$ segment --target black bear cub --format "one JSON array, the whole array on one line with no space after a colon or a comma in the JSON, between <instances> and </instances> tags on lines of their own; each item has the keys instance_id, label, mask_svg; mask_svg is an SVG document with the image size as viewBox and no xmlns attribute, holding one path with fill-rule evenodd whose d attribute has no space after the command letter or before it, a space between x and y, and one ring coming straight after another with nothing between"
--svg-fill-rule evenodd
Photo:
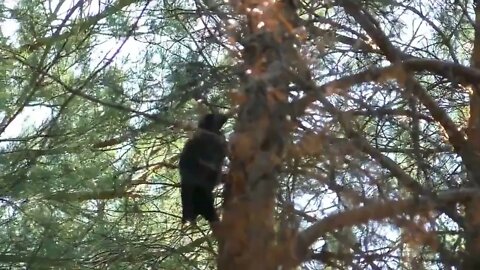
<instances>
[{"instance_id":1,"label":"black bear cub","mask_svg":"<svg viewBox=\"0 0 480 270\"><path fill-rule=\"evenodd\" d=\"M179 169L181 180L182 220L182 224L188 221L194 223L198 215L203 216L207 221L212 222L218 221L218 216L214 207L214 203L213 188L220 182L222 174L222 167L226 152L225 139L221 131L222 127L227 120L227 115L211 113L202 117L198 124L198 129L192 138L187 141L180 155Z\"/></svg>"}]
</instances>

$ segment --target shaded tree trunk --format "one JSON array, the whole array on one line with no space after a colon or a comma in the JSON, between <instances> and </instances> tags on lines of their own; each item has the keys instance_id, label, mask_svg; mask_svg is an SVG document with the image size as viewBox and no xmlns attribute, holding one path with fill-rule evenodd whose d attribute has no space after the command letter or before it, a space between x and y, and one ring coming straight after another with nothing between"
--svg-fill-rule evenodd
<instances>
[{"instance_id":1,"label":"shaded tree trunk","mask_svg":"<svg viewBox=\"0 0 480 270\"><path fill-rule=\"evenodd\" d=\"M291 239L280 241L275 218L275 198L279 171L289 131L288 110L288 85L291 81L292 65L298 55L294 48L293 20L295 12L294 6L289 1L278 1L265 6L261 2L245 0L231 2L235 11L245 16L247 21L242 31L243 40L237 40L245 47L242 53L243 61L243 70L246 74L242 79L241 103L235 132L230 141L231 149L230 153L231 163L227 183L230 188L221 223L218 230L219 248L218 269L276 269L281 265L287 270L290 256L286 251Z\"/></svg>"},{"instance_id":2,"label":"shaded tree trunk","mask_svg":"<svg viewBox=\"0 0 480 270\"><path fill-rule=\"evenodd\" d=\"M463 260L462 269L480 269L480 213L478 209L480 209L480 198L475 198L466 204L465 213L466 222L465 223L465 241L466 255ZM470 96L470 116L467 129L467 136L468 144L471 146L477 160L480 154L480 87L477 85L472 85L472 92ZM480 68L480 6L477 0L474 8L475 9L475 31L471 65L475 68ZM478 166L467 166L467 170L469 175L470 186L477 187L480 183L480 172Z\"/></svg>"}]
</instances>

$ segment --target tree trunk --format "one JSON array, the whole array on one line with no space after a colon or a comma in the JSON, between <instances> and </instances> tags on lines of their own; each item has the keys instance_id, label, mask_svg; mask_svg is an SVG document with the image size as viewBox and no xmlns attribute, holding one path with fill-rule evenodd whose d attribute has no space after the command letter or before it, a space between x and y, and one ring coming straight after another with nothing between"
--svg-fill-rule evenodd
<instances>
[{"instance_id":1,"label":"tree trunk","mask_svg":"<svg viewBox=\"0 0 480 270\"><path fill-rule=\"evenodd\" d=\"M230 170L227 178L228 194L221 223L216 230L219 243L218 269L260 269L265 270L276 269L280 266L288 270L290 255L286 252L288 244L294 241L278 241L280 232L276 229L275 210L275 196L281 162L287 138L290 132L288 118L288 86L291 81L292 66L298 55L293 47L294 37L292 21L296 10L290 3L278 1L265 6L263 2L244 0L231 3L236 12L245 16L247 21L242 31L243 40L237 40L245 47L242 52L243 62L242 70L246 75L241 79L242 87L240 93L242 101L234 134L230 140Z\"/></svg>"},{"instance_id":2,"label":"tree trunk","mask_svg":"<svg viewBox=\"0 0 480 270\"><path fill-rule=\"evenodd\" d=\"M466 220L465 225L465 241L466 255L463 260L462 269L480 269L480 199L476 198L471 200L468 204L465 205L465 216ZM470 117L467 129L467 136L468 144L472 149L474 151L476 160L479 160L480 150L480 87L477 85L472 85L473 90L470 96ZM480 68L480 5L476 4L474 8L475 12L475 29L474 44L471 65L475 68ZM480 173L477 166L467 166L468 173L470 182L470 186L478 187L480 183Z\"/></svg>"}]
</instances>

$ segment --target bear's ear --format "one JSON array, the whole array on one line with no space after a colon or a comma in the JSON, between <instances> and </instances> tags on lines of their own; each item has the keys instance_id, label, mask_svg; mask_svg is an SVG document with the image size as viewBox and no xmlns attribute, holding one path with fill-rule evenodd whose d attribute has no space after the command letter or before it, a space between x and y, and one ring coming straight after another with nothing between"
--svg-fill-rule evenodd
<instances>
[{"instance_id":1,"label":"bear's ear","mask_svg":"<svg viewBox=\"0 0 480 270\"><path fill-rule=\"evenodd\" d=\"M211 131L219 131L227 120L229 120L227 116L223 114L218 114L210 113L202 117L198 124L198 128L199 128Z\"/></svg>"},{"instance_id":2,"label":"bear's ear","mask_svg":"<svg viewBox=\"0 0 480 270\"><path fill-rule=\"evenodd\" d=\"M228 118L229 117L224 114L216 114L215 117L215 128L218 130L220 130L228 119Z\"/></svg>"},{"instance_id":3,"label":"bear's ear","mask_svg":"<svg viewBox=\"0 0 480 270\"><path fill-rule=\"evenodd\" d=\"M198 128L204 129L207 130L212 130L214 126L215 122L215 115L211 113L205 115L199 120L198 124Z\"/></svg>"}]
</instances>

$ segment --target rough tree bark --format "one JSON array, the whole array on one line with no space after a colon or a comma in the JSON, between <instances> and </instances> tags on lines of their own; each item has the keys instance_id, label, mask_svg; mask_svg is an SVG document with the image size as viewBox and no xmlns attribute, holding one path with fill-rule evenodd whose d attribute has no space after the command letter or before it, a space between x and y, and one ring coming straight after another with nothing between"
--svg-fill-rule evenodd
<instances>
[{"instance_id":1,"label":"rough tree bark","mask_svg":"<svg viewBox=\"0 0 480 270\"><path fill-rule=\"evenodd\" d=\"M465 205L465 242L466 256L463 257L462 269L480 269L480 212L477 210L480 209L480 198L475 198ZM480 88L477 83L472 86L472 92L470 96L470 116L466 132L467 136L468 144L474 152L474 154L477 166L467 166L469 181L469 185L473 187L478 187L480 183L480 172L478 168L480 153L480 93L479 95ZM474 1L475 21L475 29L473 49L471 59L471 64L473 68L480 68L480 5L479 1Z\"/></svg>"},{"instance_id":2,"label":"rough tree bark","mask_svg":"<svg viewBox=\"0 0 480 270\"><path fill-rule=\"evenodd\" d=\"M295 234L279 230L274 216L277 179L286 142L291 129L288 117L288 86L299 73L297 65L299 57L293 46L295 39L295 5L289 1L265 1L245 0L231 2L233 9L247 20L241 31L242 40L236 40L244 46L242 54L244 76L242 80L242 87L236 100L241 102L234 134L230 140L230 169L227 179L229 190L229 198L224 207L223 217L216 234L219 241L218 269L277 269L281 265L283 270L293 266L291 248Z\"/></svg>"}]
</instances>

